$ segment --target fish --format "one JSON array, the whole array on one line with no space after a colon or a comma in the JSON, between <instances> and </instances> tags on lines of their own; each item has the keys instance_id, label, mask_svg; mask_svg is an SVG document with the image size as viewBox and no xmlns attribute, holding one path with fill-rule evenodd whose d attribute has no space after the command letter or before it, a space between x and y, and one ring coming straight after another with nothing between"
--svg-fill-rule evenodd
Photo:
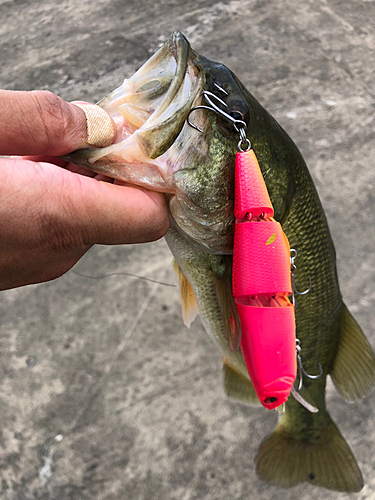
<instances>
[{"instance_id":1,"label":"fish","mask_svg":"<svg viewBox=\"0 0 375 500\"><path fill-rule=\"evenodd\" d=\"M336 491L355 492L363 488L363 478L352 451L328 413L325 397L327 377L330 376L337 391L347 402L357 401L372 390L375 382L375 356L361 329L343 302L338 281L335 250L324 211L308 169L298 148L284 130L229 69L196 53L182 33L174 32L164 44L136 73L98 103L116 122L117 136L112 146L79 150L66 156L69 161L110 177L138 186L165 193L170 215L170 228L165 238L174 258L174 267L178 283L184 323L189 327L198 314L208 335L220 350L223 361L223 387L228 397L251 406L260 406L239 348L234 350L229 341L240 336L241 327L232 293L232 261L234 225L234 168L239 136L231 123L204 102L204 91L222 99L227 114L246 122L246 135L257 158L274 210L274 217L282 226L291 246L296 252L294 281L296 290L304 290L310 281L312 289L305 295L296 295L296 332L299 343L300 375L303 379L299 399L303 398L319 411L312 413L293 397L289 398L274 430L260 445L255 461L257 475L265 481L286 489L302 482ZM317 379L306 375L322 373Z\"/></svg>"}]
</instances>

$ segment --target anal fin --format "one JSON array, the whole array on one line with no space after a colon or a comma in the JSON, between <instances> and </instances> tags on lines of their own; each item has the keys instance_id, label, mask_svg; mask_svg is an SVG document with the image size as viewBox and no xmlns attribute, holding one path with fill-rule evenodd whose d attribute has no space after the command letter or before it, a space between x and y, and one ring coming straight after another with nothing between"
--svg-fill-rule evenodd
<instances>
[{"instance_id":1,"label":"anal fin","mask_svg":"<svg viewBox=\"0 0 375 500\"><path fill-rule=\"evenodd\" d=\"M238 372L234 367L232 367L228 360L223 355L223 385L225 394L230 398L236 401L244 403L251 406L261 406L259 399L251 382L251 381Z\"/></svg>"},{"instance_id":2,"label":"anal fin","mask_svg":"<svg viewBox=\"0 0 375 500\"><path fill-rule=\"evenodd\" d=\"M261 444L255 461L258 477L277 486L287 488L292 487L299 483L305 482L332 490L346 492L359 492L363 486L362 476L352 452L336 426L327 413L327 422L318 439L312 442L297 439L290 433L285 430L282 425L278 425L273 433L268 436Z\"/></svg>"},{"instance_id":3,"label":"anal fin","mask_svg":"<svg viewBox=\"0 0 375 500\"><path fill-rule=\"evenodd\" d=\"M199 310L194 293L189 282L176 262L177 261L173 261L173 266L176 277L178 284L182 309L182 315L184 323L188 328L199 313Z\"/></svg>"},{"instance_id":4,"label":"anal fin","mask_svg":"<svg viewBox=\"0 0 375 500\"><path fill-rule=\"evenodd\" d=\"M369 393L373 388L375 384L375 357L370 345L359 326L344 304L341 318L340 335L339 343L332 370L330 375L335 386L340 395L347 401L354 401L359 399Z\"/></svg>"}]
</instances>

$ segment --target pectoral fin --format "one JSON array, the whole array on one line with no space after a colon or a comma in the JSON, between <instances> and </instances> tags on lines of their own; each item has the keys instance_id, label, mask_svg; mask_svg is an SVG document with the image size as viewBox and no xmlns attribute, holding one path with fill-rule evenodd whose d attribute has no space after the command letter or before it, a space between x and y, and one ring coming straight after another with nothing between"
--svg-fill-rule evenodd
<instances>
[{"instance_id":1,"label":"pectoral fin","mask_svg":"<svg viewBox=\"0 0 375 500\"><path fill-rule=\"evenodd\" d=\"M184 323L189 328L191 324L196 317L199 313L199 310L194 293L188 281L178 264L174 260L173 266L179 288L180 298L182 309L182 315Z\"/></svg>"},{"instance_id":2,"label":"pectoral fin","mask_svg":"<svg viewBox=\"0 0 375 500\"><path fill-rule=\"evenodd\" d=\"M224 275L214 274L213 278L214 280L214 286L218 302L221 310L229 347L232 352L234 352L238 350L240 346L241 336L241 329L239 316L235 304L232 294L231 273L228 267Z\"/></svg>"},{"instance_id":3,"label":"pectoral fin","mask_svg":"<svg viewBox=\"0 0 375 500\"><path fill-rule=\"evenodd\" d=\"M334 361L333 368L330 375L337 390L344 399L348 401L354 401L360 399L371 391L375 384L375 357L370 345L364 335L361 329L344 304L341 320L340 336L337 353Z\"/></svg>"}]
</instances>

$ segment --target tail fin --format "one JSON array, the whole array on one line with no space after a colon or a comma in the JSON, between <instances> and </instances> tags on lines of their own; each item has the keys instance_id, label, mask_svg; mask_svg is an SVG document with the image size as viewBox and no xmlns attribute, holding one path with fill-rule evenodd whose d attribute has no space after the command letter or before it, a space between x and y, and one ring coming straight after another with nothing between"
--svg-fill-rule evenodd
<instances>
[{"instance_id":1,"label":"tail fin","mask_svg":"<svg viewBox=\"0 0 375 500\"><path fill-rule=\"evenodd\" d=\"M367 340L358 324L348 310L344 304L341 320L340 339L332 370L330 375L337 390L343 398L349 401L357 400L369 393L373 388L375 384L375 356Z\"/></svg>"},{"instance_id":2,"label":"tail fin","mask_svg":"<svg viewBox=\"0 0 375 500\"><path fill-rule=\"evenodd\" d=\"M362 476L352 452L334 423L327 413L327 424L317 441L311 442L297 440L280 425L261 444L255 461L258 477L280 487L288 488L302 482L308 482L313 485L336 491L349 492L359 492L363 486Z\"/></svg>"}]
</instances>

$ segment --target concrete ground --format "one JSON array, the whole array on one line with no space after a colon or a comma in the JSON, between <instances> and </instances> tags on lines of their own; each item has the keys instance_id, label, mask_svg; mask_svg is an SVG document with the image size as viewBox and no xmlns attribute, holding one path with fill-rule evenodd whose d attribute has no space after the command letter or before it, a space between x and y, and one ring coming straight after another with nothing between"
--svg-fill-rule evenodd
<instances>
[{"instance_id":1,"label":"concrete ground","mask_svg":"<svg viewBox=\"0 0 375 500\"><path fill-rule=\"evenodd\" d=\"M359 494L347 495L302 485L283 491L256 479L253 462L259 442L273 429L277 415L264 409L253 409L228 401L222 392L220 356L197 319L189 330L182 323L176 288L128 276L132 273L172 285L171 257L164 241L141 246L95 247L65 277L50 283L0 293L0 450L0 492L3 500L223 500L270 499L375 499L375 403L371 395L355 406L344 403L330 386L328 390L328 408L351 446L362 469L366 485ZM0 0L0 86L7 89L50 89L67 100L82 99L94 102L131 75L175 29L183 31L197 51L230 67L295 140L310 167L328 217L336 247L341 288L347 303L375 347L375 217L373 208L375 192L374 76L375 4L372 0L226 0L219 2L211 0L160 1L148 0L50 0Z\"/></svg>"}]
</instances>

